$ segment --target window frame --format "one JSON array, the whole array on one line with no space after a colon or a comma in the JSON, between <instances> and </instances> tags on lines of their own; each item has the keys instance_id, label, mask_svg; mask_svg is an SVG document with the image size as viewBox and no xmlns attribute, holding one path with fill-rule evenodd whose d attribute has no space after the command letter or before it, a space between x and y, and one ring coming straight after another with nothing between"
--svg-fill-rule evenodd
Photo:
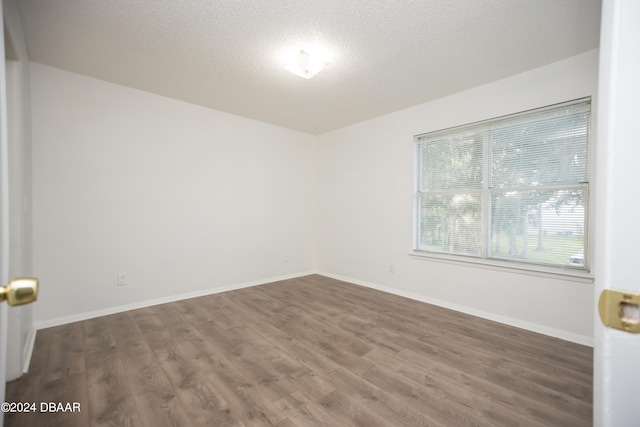
<instances>
[{"instance_id":1,"label":"window frame","mask_svg":"<svg viewBox=\"0 0 640 427\"><path fill-rule=\"evenodd\" d=\"M471 266L538 276L560 278L588 283L593 282L592 267L589 257L593 232L591 225L592 193L592 174L593 162L591 158L593 136L592 127L593 110L591 96L554 104L453 127L414 135L413 142L414 146L413 243L410 254L411 258L450 263L461 263ZM421 198L425 193L421 191L420 183L422 160L420 154L420 139L426 135L451 134L462 129L510 119L583 103L589 104L589 118L587 131L586 152L587 169L586 171L587 181L578 183L563 185L561 187L581 186L586 189L584 208L584 227L587 231L584 241L584 253L589 261L584 268L574 268L566 265L525 262L514 259L490 257L491 234L491 204L492 194L499 190L490 187L489 177L491 167L488 153L491 149L491 144L485 140L482 144L483 156L482 164L481 207L480 233L482 241L480 255L434 251L420 249L421 213ZM478 190L469 188L464 190L457 189L452 191L467 194ZM438 191L447 192L443 189L432 192L432 194ZM527 186L525 190L533 187Z\"/></svg>"}]
</instances>

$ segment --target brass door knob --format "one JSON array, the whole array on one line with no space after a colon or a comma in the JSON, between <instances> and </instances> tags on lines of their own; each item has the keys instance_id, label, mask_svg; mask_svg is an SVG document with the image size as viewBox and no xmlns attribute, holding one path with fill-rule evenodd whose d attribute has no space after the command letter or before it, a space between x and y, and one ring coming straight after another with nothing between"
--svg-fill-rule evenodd
<instances>
[{"instance_id":1,"label":"brass door knob","mask_svg":"<svg viewBox=\"0 0 640 427\"><path fill-rule=\"evenodd\" d=\"M30 303L36 300L38 295L38 287L39 283L37 278L29 277L23 277L21 278L17 278L10 280L6 286L0 288L0 302L7 300L6 301L9 306L16 306Z\"/></svg>"}]
</instances>

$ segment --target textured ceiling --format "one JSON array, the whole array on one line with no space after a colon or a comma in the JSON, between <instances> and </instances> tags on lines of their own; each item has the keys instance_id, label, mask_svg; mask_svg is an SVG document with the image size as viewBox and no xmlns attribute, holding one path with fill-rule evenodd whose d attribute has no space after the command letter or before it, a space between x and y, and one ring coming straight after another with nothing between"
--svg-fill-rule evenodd
<instances>
[{"instance_id":1,"label":"textured ceiling","mask_svg":"<svg viewBox=\"0 0 640 427\"><path fill-rule=\"evenodd\" d=\"M31 60L58 68L277 125L318 134L444 96L596 48L599 42L600 0L265 0L18 0ZM320 45L329 55L330 65L309 81L285 71L282 55L285 50Z\"/></svg>"}]
</instances>

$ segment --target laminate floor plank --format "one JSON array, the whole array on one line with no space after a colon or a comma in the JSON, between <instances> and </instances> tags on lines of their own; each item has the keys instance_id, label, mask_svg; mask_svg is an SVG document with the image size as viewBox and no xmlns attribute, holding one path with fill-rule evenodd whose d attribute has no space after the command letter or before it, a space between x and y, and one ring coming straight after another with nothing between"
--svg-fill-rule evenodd
<instances>
[{"instance_id":1,"label":"laminate floor plank","mask_svg":"<svg viewBox=\"0 0 640 427\"><path fill-rule=\"evenodd\" d=\"M315 401L310 401L305 398L298 395L293 395L276 402L277 407L288 417L277 425L282 425L286 421L288 425L297 426L307 426L311 427L318 426L349 426L351 420L329 410L324 406Z\"/></svg>"},{"instance_id":2,"label":"laminate floor plank","mask_svg":"<svg viewBox=\"0 0 640 427\"><path fill-rule=\"evenodd\" d=\"M322 327L321 323L329 327L333 330L342 330L349 339L353 341L353 345L360 345L353 350L360 355L371 350L372 346L388 346L389 342L376 339L376 330L380 327L380 322L372 321L371 312L366 313L364 316L359 316L352 311L341 305L336 301L316 297L309 300L303 300L292 298L285 299L280 295L260 289L260 291L276 299L286 301L290 308L290 310L312 319L315 324Z\"/></svg>"},{"instance_id":3,"label":"laminate floor plank","mask_svg":"<svg viewBox=\"0 0 640 427\"><path fill-rule=\"evenodd\" d=\"M550 345L549 337L517 328L509 328L505 331L502 324L468 315L432 305L430 310L420 309L426 304L405 298L400 298L378 291L356 286L351 286L344 292L350 297L345 299L342 293L331 292L328 297L337 301L335 296L339 295L343 304L356 304L377 311L380 301L389 301L388 306L395 309L378 311L381 315L387 314L396 321L405 322L409 325L413 324L417 329L421 327L447 331L448 334L454 333L475 336L489 337L503 343L505 347L526 351L530 350L536 353L539 358L547 358L558 364L563 364L567 367L585 372L591 375L592 367L592 358L584 358L579 350L580 357L575 357L576 350L584 347L577 344L555 339L554 340L563 344L557 347ZM316 277L309 280L318 280Z\"/></svg>"},{"instance_id":4,"label":"laminate floor plank","mask_svg":"<svg viewBox=\"0 0 640 427\"><path fill-rule=\"evenodd\" d=\"M439 324L439 319L435 318L431 322L437 327L419 328L423 331L438 335L443 339L439 341L449 348L453 347L458 349L471 348L478 350L492 346L487 352L491 360L496 360L495 355L509 353L510 359L509 363L515 367L514 363L520 363L520 370L527 372L527 369L533 366L538 372L547 372L551 373L546 377L547 381L553 382L574 383L572 390L589 400L591 395L591 373L585 374L583 368L566 361L562 362L556 358L552 358L554 363L548 363L544 358L549 359L548 355L555 350L552 345L545 355L541 352L539 347L524 346L516 344L514 352L510 346L514 345L514 341L506 341L500 337L496 340L495 336L476 332L466 335L456 334L460 326L451 323ZM412 334L404 333L404 329L388 330L377 328L377 333L384 336L384 342L393 342L393 338L389 338L389 332L395 336L398 330L403 330L402 336L407 337ZM580 360L582 366L592 364L591 356ZM474 340L473 345L461 346L466 341ZM423 335L420 339L431 341L436 341ZM539 339L540 335L528 332L529 335ZM535 378L542 379L541 375ZM556 342L563 342L557 339ZM577 381L580 385L575 385Z\"/></svg>"},{"instance_id":5,"label":"laminate floor plank","mask_svg":"<svg viewBox=\"0 0 640 427\"><path fill-rule=\"evenodd\" d=\"M108 319L105 317L97 317L99 318L90 319L82 323L84 342L83 350L89 355L95 352L95 353L116 352L116 341L109 327Z\"/></svg>"},{"instance_id":6,"label":"laminate floor plank","mask_svg":"<svg viewBox=\"0 0 640 427\"><path fill-rule=\"evenodd\" d=\"M550 389L522 379L519 371L507 372L500 366L492 367L488 365L486 354L479 356L473 348L463 347L452 350L447 343L443 343L436 341L417 341L399 337L397 339L404 342L406 347L400 354L410 354L428 362L424 366L434 366L435 362L449 367L452 371L465 373L512 391L531 397L542 402L548 402L550 409L557 405L561 413L577 413L585 415L591 409L591 396L581 402L563 393L559 390ZM428 353L428 358L423 357Z\"/></svg>"},{"instance_id":7,"label":"laminate floor plank","mask_svg":"<svg viewBox=\"0 0 640 427\"><path fill-rule=\"evenodd\" d=\"M553 399L559 394L551 391L546 401L541 401L532 396L528 388L520 389L512 387L512 381L508 380L507 384L503 383L502 377L497 377L494 373L471 369L463 362L457 361L429 359L427 362L421 353L405 349L398 355L403 361L403 366L408 360L418 367L414 372L409 371L408 376L415 376L417 372L422 372L423 383L431 387L435 384L439 384L436 378L447 378L450 386L445 389L441 386L440 390L446 389L447 394L462 399L468 398L470 393L484 393L489 401L505 403L512 410L521 412L532 420L532 424L542 421L547 425L591 425L591 413L587 414L580 409L574 413L566 408L564 402ZM461 383L466 385L465 389L460 388ZM547 401L556 402L550 406Z\"/></svg>"},{"instance_id":8,"label":"laminate floor plank","mask_svg":"<svg viewBox=\"0 0 640 427\"><path fill-rule=\"evenodd\" d=\"M302 343L306 343L312 350L319 353L341 366L347 366L354 370L367 368L366 363L359 357L372 349L367 345L361 340L344 332L344 330L331 328L314 318L311 312L307 313L292 306L288 307L286 313L278 313L276 308L271 315L263 306L275 307L274 303L269 304L269 298L260 298L248 302L243 300L243 303L248 305L255 311L261 313L278 328Z\"/></svg>"},{"instance_id":9,"label":"laminate floor plank","mask_svg":"<svg viewBox=\"0 0 640 427\"><path fill-rule=\"evenodd\" d=\"M121 358L126 359L130 357L138 357L147 354L152 354L152 350L145 340L143 335L137 326L130 312L125 312L112 315L106 316L107 322L116 344L117 353Z\"/></svg>"},{"instance_id":10,"label":"laminate floor plank","mask_svg":"<svg viewBox=\"0 0 640 427\"><path fill-rule=\"evenodd\" d=\"M133 395L158 392L171 389L172 385L167 376L166 370L162 367L156 358L158 353L145 353L134 357L129 357L123 361L123 368L128 380L129 386Z\"/></svg>"},{"instance_id":11,"label":"laminate floor plank","mask_svg":"<svg viewBox=\"0 0 640 427\"><path fill-rule=\"evenodd\" d=\"M358 395L339 389L319 399L318 403L328 411L337 416L348 421L344 426L368 427L372 426L381 427L396 427L400 424L394 419L388 419L382 416L376 411L372 411L368 402Z\"/></svg>"},{"instance_id":12,"label":"laminate floor plank","mask_svg":"<svg viewBox=\"0 0 640 427\"><path fill-rule=\"evenodd\" d=\"M548 342L546 345L541 345L536 339L542 334L529 333L530 341L523 337L515 340L507 336L495 333L483 334L485 339L492 342L522 353L527 353L531 352L535 353L540 360L548 361L549 363L587 374L591 372L592 368L592 358L576 357L574 352L565 351L562 344L557 346L550 345L554 341L561 344L561 340L552 338L552 342ZM450 324L443 326L459 335L463 335L471 337L477 337L477 331L470 327Z\"/></svg>"},{"instance_id":13,"label":"laminate floor plank","mask_svg":"<svg viewBox=\"0 0 640 427\"><path fill-rule=\"evenodd\" d=\"M33 403L39 405L38 401L41 391L41 384L30 384L25 380L23 380L25 374L21 379L7 383L5 399L9 402ZM26 426L36 426L38 419L42 415L38 413L39 407L33 412L5 412L4 419L5 426L17 426L21 425Z\"/></svg>"},{"instance_id":14,"label":"laminate floor plank","mask_svg":"<svg viewBox=\"0 0 640 427\"><path fill-rule=\"evenodd\" d=\"M428 364L415 362L406 355L406 351L392 356L379 352L373 352L365 356L375 361L377 365L367 374L367 379L385 390L393 390L399 395L407 395L406 400L418 408L436 416L441 420L448 420L448 425L473 425L478 422L482 425L501 426L523 425L532 426L548 426L544 422L532 416L527 406L533 402L517 397L509 390L459 371L454 366L444 365L434 360L428 360ZM465 393L461 391L474 391Z\"/></svg>"},{"instance_id":15,"label":"laminate floor plank","mask_svg":"<svg viewBox=\"0 0 640 427\"><path fill-rule=\"evenodd\" d=\"M6 401L59 403L78 402L81 412L57 411L5 414L5 426L17 426L149 426L220 427L389 426L481 426L590 426L592 421L592 376L593 352L590 348L376 290L317 275L298 278L119 313L38 331L29 373L7 385Z\"/></svg>"},{"instance_id":16,"label":"laminate floor plank","mask_svg":"<svg viewBox=\"0 0 640 427\"><path fill-rule=\"evenodd\" d=\"M203 375L196 365L191 359L187 352L183 351L180 344L168 344L166 348L158 354L160 364L166 373L172 386L163 388L173 388L178 398L189 411L189 415L194 425L205 425L214 418L217 426L235 426L240 424L239 419L233 414L224 398L216 389L215 385L210 382L207 375Z\"/></svg>"},{"instance_id":17,"label":"laminate floor plank","mask_svg":"<svg viewBox=\"0 0 640 427\"><path fill-rule=\"evenodd\" d=\"M507 345L496 343L492 340L478 334L471 336L455 334L455 340L451 340L452 334L447 333L446 327L432 330L428 335L424 335L420 339L428 341L432 339L438 339L452 341L457 345L467 348L473 348L478 351L482 351L488 355L492 363L501 363L506 359L515 364L523 368L528 368L561 379L566 383L578 385L580 387L587 386L591 391L591 384L592 374L577 370L573 367L564 366L554 363L550 363L539 357L536 351L530 350L526 351L513 349ZM565 342L560 341L560 346Z\"/></svg>"},{"instance_id":18,"label":"laminate floor plank","mask_svg":"<svg viewBox=\"0 0 640 427\"><path fill-rule=\"evenodd\" d=\"M193 425L189 413L189 409L183 407L173 392L173 390L169 390L159 393L148 393L136 395L132 398L135 402L140 419L140 425L144 426L165 427L192 427Z\"/></svg>"},{"instance_id":19,"label":"laminate floor plank","mask_svg":"<svg viewBox=\"0 0 640 427\"><path fill-rule=\"evenodd\" d=\"M49 348L45 371L45 381L48 382L67 377L74 374L85 372L85 354L83 351L83 333L82 326L79 322L63 326L56 327Z\"/></svg>"},{"instance_id":20,"label":"laminate floor plank","mask_svg":"<svg viewBox=\"0 0 640 427\"><path fill-rule=\"evenodd\" d=\"M451 395L450 390L449 378L439 377L426 382L427 374L421 370L415 370L409 375L402 375L408 372L407 364L397 357L385 355L382 363L380 358L370 355L365 356L377 362L366 374L367 380L381 389L391 393L406 402L415 409L433 418L435 422L444 425L468 426L477 425L499 425L494 422L488 423L484 412L491 403L483 401L482 395Z\"/></svg>"},{"instance_id":21,"label":"laminate floor plank","mask_svg":"<svg viewBox=\"0 0 640 427\"><path fill-rule=\"evenodd\" d=\"M233 316L240 316L248 325L281 350L312 371L320 373L325 372L331 372L341 366L320 353L311 349L306 345L275 325L271 322L256 314L251 310L239 303L235 303L231 298L227 298L227 304L233 307Z\"/></svg>"},{"instance_id":22,"label":"laminate floor plank","mask_svg":"<svg viewBox=\"0 0 640 427\"><path fill-rule=\"evenodd\" d=\"M505 375L512 379L521 381L532 389L545 388L551 392L560 392L570 399L574 399L578 402L590 401L592 397L592 385L578 383L571 375L560 377L551 375L545 370L540 370L521 364L512 362L509 358L504 357L497 353L492 354L471 346L452 345L451 340L441 336L428 336L420 339L414 346L419 347L423 344L433 348L446 352L446 359L461 362L471 360L474 365L473 369L481 370L498 375Z\"/></svg>"},{"instance_id":23,"label":"laminate floor plank","mask_svg":"<svg viewBox=\"0 0 640 427\"><path fill-rule=\"evenodd\" d=\"M109 406L108 410L96 413L89 424L92 427L136 427L142 425L133 398L121 400Z\"/></svg>"},{"instance_id":24,"label":"laminate floor plank","mask_svg":"<svg viewBox=\"0 0 640 427\"><path fill-rule=\"evenodd\" d=\"M34 397L37 408L37 412L33 414L25 414L34 416L25 425L40 427L84 427L90 424L89 415L89 401L87 397L87 387L85 375L76 373L44 383L41 389L35 390L38 397ZM72 410L74 402L79 405L80 411L74 412L58 411L58 404L62 404L65 408L69 403ZM21 413L13 419L16 422L23 422L20 418ZM42 398L43 394L47 398ZM49 404L53 404L52 408ZM45 409L43 412L43 404Z\"/></svg>"},{"instance_id":25,"label":"laminate floor plank","mask_svg":"<svg viewBox=\"0 0 640 427\"><path fill-rule=\"evenodd\" d=\"M591 384L584 385L584 377L581 385L575 384L571 385L573 379L570 374L558 376L558 365L552 364L551 374L545 374L546 371L534 370L527 368L531 362L535 362L538 366L541 364L535 356L527 359L518 366L510 360L503 357L494 356L501 353L495 351L487 350L490 356L487 360L504 370L510 368L515 375L522 376L528 376L531 381L540 383L548 388L553 389L563 388L567 394L572 395L580 399L590 401L591 397ZM452 339L450 335L445 336L442 332L440 343L441 347L451 346L458 350L465 347L460 346L459 339ZM473 348L474 352L492 342L491 340L475 340L473 347L465 346L468 348ZM386 331L376 328L378 334L382 334L381 342L390 343L392 342ZM338 324L344 328L349 328L348 323L337 314ZM515 359L517 359L524 353L518 352L512 352ZM448 332L447 329L434 328L438 331ZM503 351L509 347L503 346L498 349ZM434 338L425 340L432 342ZM545 369L549 367L547 363Z\"/></svg>"},{"instance_id":26,"label":"laminate floor plank","mask_svg":"<svg viewBox=\"0 0 640 427\"><path fill-rule=\"evenodd\" d=\"M132 399L132 394L122 359L111 353L110 355L99 359L94 363L88 364L87 377L87 383L90 420L91 426L136 426L140 423L135 405Z\"/></svg>"}]
</instances>

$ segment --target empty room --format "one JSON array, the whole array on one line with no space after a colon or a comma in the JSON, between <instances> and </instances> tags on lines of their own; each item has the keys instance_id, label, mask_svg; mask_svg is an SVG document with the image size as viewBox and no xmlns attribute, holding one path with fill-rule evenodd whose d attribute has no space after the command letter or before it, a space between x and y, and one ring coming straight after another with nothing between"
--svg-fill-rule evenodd
<instances>
[{"instance_id":1,"label":"empty room","mask_svg":"<svg viewBox=\"0 0 640 427\"><path fill-rule=\"evenodd\" d=\"M0 374L3 386L1 426L639 426L640 276L633 268L640 232L635 213L640 203L631 175L640 152L637 135L640 29L640 4L632 0L394 0L354 1L216 0L181 2L169 0L3 0L4 66L0 71L1 211Z\"/></svg>"}]
</instances>

